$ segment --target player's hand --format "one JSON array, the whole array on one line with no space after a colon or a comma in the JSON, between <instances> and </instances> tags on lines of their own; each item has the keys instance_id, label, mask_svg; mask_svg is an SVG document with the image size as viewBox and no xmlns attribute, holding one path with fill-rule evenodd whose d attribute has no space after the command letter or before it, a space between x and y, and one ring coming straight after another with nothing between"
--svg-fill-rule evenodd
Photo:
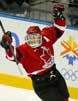
<instances>
[{"instance_id":1,"label":"player's hand","mask_svg":"<svg viewBox=\"0 0 78 101\"><path fill-rule=\"evenodd\" d=\"M56 11L59 12L63 12L64 10L64 5L60 4L56 4L55 6L54 4L53 11L56 12Z\"/></svg>"},{"instance_id":2,"label":"player's hand","mask_svg":"<svg viewBox=\"0 0 78 101\"><path fill-rule=\"evenodd\" d=\"M10 31L6 32L3 36L2 35L1 46L6 49L9 48L9 47L12 43L12 36Z\"/></svg>"},{"instance_id":3,"label":"player's hand","mask_svg":"<svg viewBox=\"0 0 78 101\"><path fill-rule=\"evenodd\" d=\"M63 13L64 9L64 5L60 4L56 4L55 6L54 4L53 10L53 14L54 18L64 18Z\"/></svg>"}]
</instances>

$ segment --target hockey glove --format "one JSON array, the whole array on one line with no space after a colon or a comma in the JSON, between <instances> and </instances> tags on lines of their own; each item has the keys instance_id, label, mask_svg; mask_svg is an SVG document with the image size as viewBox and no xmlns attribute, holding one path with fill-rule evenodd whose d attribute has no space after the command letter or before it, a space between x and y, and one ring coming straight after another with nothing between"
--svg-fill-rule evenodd
<instances>
[{"instance_id":1,"label":"hockey glove","mask_svg":"<svg viewBox=\"0 0 78 101\"><path fill-rule=\"evenodd\" d=\"M2 36L1 45L3 48L8 49L12 42L12 36L10 31L7 32Z\"/></svg>"},{"instance_id":2,"label":"hockey glove","mask_svg":"<svg viewBox=\"0 0 78 101\"><path fill-rule=\"evenodd\" d=\"M61 18L59 19L65 20L65 19L64 15L63 17L64 5L58 4L56 5L54 5L53 10L53 15L54 19Z\"/></svg>"}]
</instances>

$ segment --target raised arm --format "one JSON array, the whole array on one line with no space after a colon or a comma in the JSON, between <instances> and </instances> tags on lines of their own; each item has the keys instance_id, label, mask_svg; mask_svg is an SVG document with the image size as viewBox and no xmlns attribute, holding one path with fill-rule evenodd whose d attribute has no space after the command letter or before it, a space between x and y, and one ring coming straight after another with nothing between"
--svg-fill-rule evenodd
<instances>
[{"instance_id":1,"label":"raised arm","mask_svg":"<svg viewBox=\"0 0 78 101\"><path fill-rule=\"evenodd\" d=\"M56 5L54 5L53 9L54 23L52 26L49 26L42 29L42 33L43 37L46 42L51 42L51 44L54 44L63 34L65 30L66 26L66 23L64 15L63 17L64 6L60 4Z\"/></svg>"},{"instance_id":2,"label":"raised arm","mask_svg":"<svg viewBox=\"0 0 78 101\"><path fill-rule=\"evenodd\" d=\"M66 26L66 20L63 13L64 11L64 5L60 4L56 4L58 5L54 5L53 10L54 21L54 25L56 32L57 38L62 37L60 36L64 33Z\"/></svg>"}]
</instances>

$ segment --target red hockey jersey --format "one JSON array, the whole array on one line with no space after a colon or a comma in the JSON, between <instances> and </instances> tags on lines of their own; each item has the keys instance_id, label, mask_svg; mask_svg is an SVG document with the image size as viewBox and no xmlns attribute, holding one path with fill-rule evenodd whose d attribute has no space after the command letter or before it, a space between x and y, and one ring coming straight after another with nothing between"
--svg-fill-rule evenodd
<instances>
[{"instance_id":1,"label":"red hockey jersey","mask_svg":"<svg viewBox=\"0 0 78 101\"><path fill-rule=\"evenodd\" d=\"M17 59L19 62L20 63L21 63L28 74L29 75L36 74L40 74L38 73L43 72L49 68L52 67L53 63L54 65L54 57L53 44L58 40L56 39L60 38L64 31L65 27L65 21L60 19L58 19L54 24L53 26L49 27L43 28L41 33L43 37L43 42L41 46L37 48L33 48L29 46L27 45L29 44L24 43L26 44L23 44L16 48L16 53ZM7 53L7 57L12 57L12 56L10 49Z\"/></svg>"}]
</instances>

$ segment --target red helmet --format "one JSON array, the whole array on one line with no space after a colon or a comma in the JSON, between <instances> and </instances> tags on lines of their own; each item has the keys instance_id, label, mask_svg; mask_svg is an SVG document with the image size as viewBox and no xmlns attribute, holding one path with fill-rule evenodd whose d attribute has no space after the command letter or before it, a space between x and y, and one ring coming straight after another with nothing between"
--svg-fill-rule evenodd
<instances>
[{"instance_id":1,"label":"red helmet","mask_svg":"<svg viewBox=\"0 0 78 101\"><path fill-rule=\"evenodd\" d=\"M37 26L30 26L27 31L27 36L25 37L26 43L32 47L33 48L37 48L37 47L41 46L42 42L42 37L40 28Z\"/></svg>"},{"instance_id":2,"label":"red helmet","mask_svg":"<svg viewBox=\"0 0 78 101\"><path fill-rule=\"evenodd\" d=\"M30 26L27 31L27 34L34 34L36 33L40 34L41 32L40 28L37 26Z\"/></svg>"}]
</instances>

